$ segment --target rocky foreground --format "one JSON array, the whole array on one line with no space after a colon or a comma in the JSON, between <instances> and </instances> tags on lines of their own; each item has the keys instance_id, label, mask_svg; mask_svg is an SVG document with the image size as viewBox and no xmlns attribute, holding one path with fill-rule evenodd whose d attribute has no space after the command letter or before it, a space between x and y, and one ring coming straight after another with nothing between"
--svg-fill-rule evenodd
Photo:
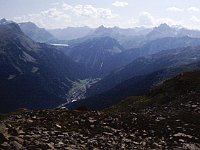
<instances>
[{"instance_id":1,"label":"rocky foreground","mask_svg":"<svg viewBox=\"0 0 200 150\"><path fill-rule=\"evenodd\" d=\"M39 149L64 149L68 150L103 149L149 149L198 150L200 149L200 92L197 80L200 77L198 73L197 76L193 76L183 75L167 82L147 95L140 97L130 97L114 107L101 111L95 111L91 112L87 111L73 111L65 109L40 110L36 111L27 110L19 111L14 113L1 116L0 131L0 149L10 150L19 149L26 149L30 150ZM191 82L190 77L195 80L195 82ZM184 88L186 84L188 88Z\"/></svg>"},{"instance_id":2,"label":"rocky foreground","mask_svg":"<svg viewBox=\"0 0 200 150\"><path fill-rule=\"evenodd\" d=\"M83 112L71 111L63 109L33 111L29 111L18 114L11 115L9 118L1 122L0 129L0 149L31 149L29 150L37 149L100 149L188 149L195 150L200 149L200 103L194 103L190 101L185 104L181 104L179 110L173 109L170 105L161 107L158 109L154 110L154 108L144 110L139 113L117 113L111 114L111 112ZM189 110L182 113L182 108Z\"/></svg>"}]
</instances>

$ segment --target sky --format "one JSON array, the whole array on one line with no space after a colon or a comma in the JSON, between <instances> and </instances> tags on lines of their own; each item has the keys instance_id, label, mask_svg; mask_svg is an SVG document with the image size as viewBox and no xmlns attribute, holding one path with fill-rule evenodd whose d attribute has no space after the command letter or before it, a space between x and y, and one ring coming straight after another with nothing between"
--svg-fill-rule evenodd
<instances>
[{"instance_id":1,"label":"sky","mask_svg":"<svg viewBox=\"0 0 200 150\"><path fill-rule=\"evenodd\" d=\"M200 29L200 0L0 0L0 18L4 18L18 22L25 22L30 21L35 23L40 27L50 29L71 27L72 26L74 27L87 26L95 28L101 25L108 27L118 26L122 28L130 28L142 26L146 27L150 27L157 26L162 23L166 23L172 26L173 25L183 26L187 28L194 29Z\"/></svg>"}]
</instances>

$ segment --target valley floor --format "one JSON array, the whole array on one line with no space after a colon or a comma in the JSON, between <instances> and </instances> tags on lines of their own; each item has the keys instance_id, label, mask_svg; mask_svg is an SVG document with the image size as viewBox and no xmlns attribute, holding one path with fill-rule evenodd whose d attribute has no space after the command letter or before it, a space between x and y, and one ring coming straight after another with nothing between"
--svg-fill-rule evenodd
<instances>
[{"instance_id":1,"label":"valley floor","mask_svg":"<svg viewBox=\"0 0 200 150\"><path fill-rule=\"evenodd\" d=\"M73 102L86 98L86 91L94 84L100 80L100 78L95 78L97 79L91 79L79 80L73 83L72 86L66 95L66 102L62 104L59 106L57 107L60 107L65 106L65 105L70 103Z\"/></svg>"}]
</instances>

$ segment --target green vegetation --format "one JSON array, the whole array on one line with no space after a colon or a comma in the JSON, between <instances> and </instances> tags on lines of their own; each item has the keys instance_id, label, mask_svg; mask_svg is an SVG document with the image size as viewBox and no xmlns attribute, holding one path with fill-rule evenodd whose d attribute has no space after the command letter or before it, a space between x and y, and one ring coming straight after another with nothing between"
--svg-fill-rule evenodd
<instances>
[{"instance_id":1,"label":"green vegetation","mask_svg":"<svg viewBox=\"0 0 200 150\"><path fill-rule=\"evenodd\" d=\"M101 79L96 78L98 79L92 79L78 80L75 82L73 82L72 87L67 94L67 98L69 101L78 100L86 97L85 96L85 95L88 88L90 88L90 86L94 84Z\"/></svg>"}]
</instances>

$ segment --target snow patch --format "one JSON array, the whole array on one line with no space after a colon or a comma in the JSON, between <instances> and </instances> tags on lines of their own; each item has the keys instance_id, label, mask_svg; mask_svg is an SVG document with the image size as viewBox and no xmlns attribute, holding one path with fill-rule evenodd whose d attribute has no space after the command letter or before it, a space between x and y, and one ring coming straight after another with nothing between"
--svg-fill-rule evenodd
<instances>
[{"instance_id":1,"label":"snow patch","mask_svg":"<svg viewBox=\"0 0 200 150\"><path fill-rule=\"evenodd\" d=\"M17 75L9 75L8 80L10 80L14 79Z\"/></svg>"},{"instance_id":2,"label":"snow patch","mask_svg":"<svg viewBox=\"0 0 200 150\"><path fill-rule=\"evenodd\" d=\"M21 69L13 63L11 63L14 68L21 74L23 73Z\"/></svg>"},{"instance_id":3,"label":"snow patch","mask_svg":"<svg viewBox=\"0 0 200 150\"><path fill-rule=\"evenodd\" d=\"M100 68L104 67L103 66L103 63L102 61Z\"/></svg>"},{"instance_id":4,"label":"snow patch","mask_svg":"<svg viewBox=\"0 0 200 150\"><path fill-rule=\"evenodd\" d=\"M39 69L38 67L33 67L31 71L32 73L36 73Z\"/></svg>"},{"instance_id":5,"label":"snow patch","mask_svg":"<svg viewBox=\"0 0 200 150\"><path fill-rule=\"evenodd\" d=\"M30 62L35 63L36 61L37 60L25 52L23 50L23 58L22 59L26 62Z\"/></svg>"},{"instance_id":6,"label":"snow patch","mask_svg":"<svg viewBox=\"0 0 200 150\"><path fill-rule=\"evenodd\" d=\"M121 52L123 51L117 47L113 47L112 49L108 49L107 51L112 54L122 53Z\"/></svg>"},{"instance_id":7,"label":"snow patch","mask_svg":"<svg viewBox=\"0 0 200 150\"><path fill-rule=\"evenodd\" d=\"M78 101L74 99L71 101L72 103Z\"/></svg>"}]
</instances>

